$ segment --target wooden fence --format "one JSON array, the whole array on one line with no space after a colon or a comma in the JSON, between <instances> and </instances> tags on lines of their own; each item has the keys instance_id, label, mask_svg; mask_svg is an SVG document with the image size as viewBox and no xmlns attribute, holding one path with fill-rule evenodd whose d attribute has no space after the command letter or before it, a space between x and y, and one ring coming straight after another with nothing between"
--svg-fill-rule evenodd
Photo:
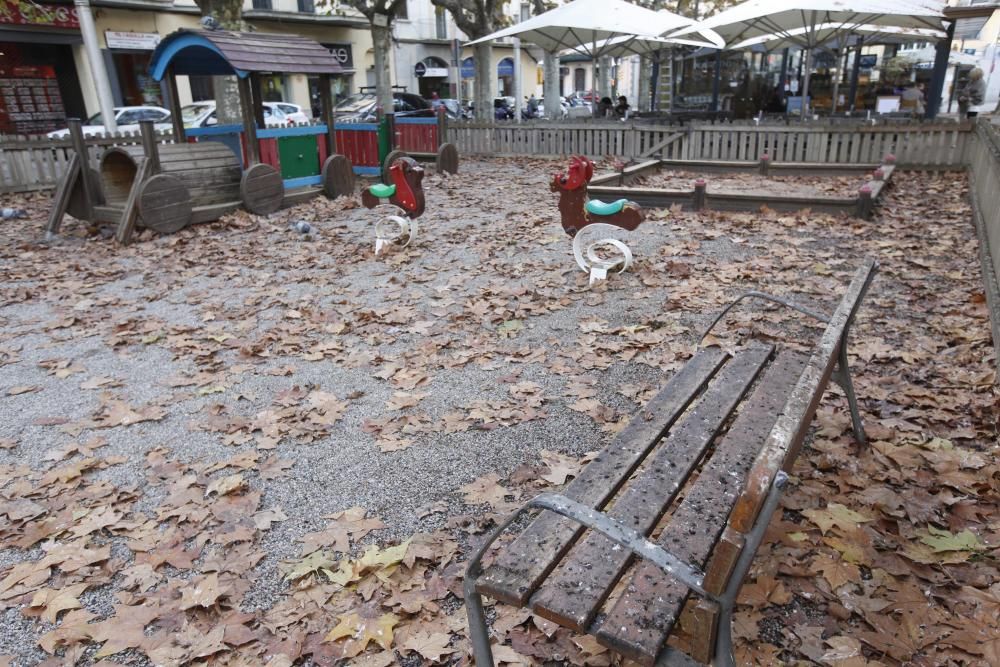
<instances>
[{"instance_id":1,"label":"wooden fence","mask_svg":"<svg viewBox=\"0 0 1000 667\"><path fill-rule=\"evenodd\" d=\"M448 141L455 143L462 154L562 156L579 153L595 158L610 156L625 158L652 157L689 160L756 160L764 153L781 162L877 163L888 153L896 154L899 165L913 167L962 167L965 163L965 148L971 129L970 124L918 124L866 126L788 126L692 125L685 128L624 123L533 123L515 124L505 123L451 122L448 129Z\"/></svg>"},{"instance_id":2,"label":"wooden fence","mask_svg":"<svg viewBox=\"0 0 1000 667\"><path fill-rule=\"evenodd\" d=\"M0 193L53 189L67 166L72 150L70 139L52 139L42 136L1 135L0 140ZM97 165L101 154L110 146L137 145L141 143L139 132L90 137L86 139L91 165ZM161 143L173 143L172 133L157 133L157 140Z\"/></svg>"},{"instance_id":3,"label":"wooden fence","mask_svg":"<svg viewBox=\"0 0 1000 667\"><path fill-rule=\"evenodd\" d=\"M996 351L998 377L1000 377L1000 283L997 278L1000 274L1000 132L998 128L984 121L979 121L970 137L967 152L969 165L970 193L973 206L973 218L979 238L981 268L991 320L994 347Z\"/></svg>"}]
</instances>

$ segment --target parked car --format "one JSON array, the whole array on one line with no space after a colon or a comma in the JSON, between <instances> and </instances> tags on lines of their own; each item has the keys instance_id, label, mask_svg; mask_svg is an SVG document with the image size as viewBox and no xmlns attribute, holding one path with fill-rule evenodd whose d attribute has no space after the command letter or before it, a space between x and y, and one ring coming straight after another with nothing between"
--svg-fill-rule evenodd
<instances>
[{"instance_id":1,"label":"parked car","mask_svg":"<svg viewBox=\"0 0 1000 667\"><path fill-rule=\"evenodd\" d=\"M148 120L154 121L156 130L170 130L172 126L169 119L170 113L167 109L156 106L128 106L114 108L115 118L119 132L139 132L139 121ZM101 113L97 113L85 122L82 129L85 136L103 135L106 131ZM47 133L48 138L60 139L69 137L69 129L65 128Z\"/></svg>"},{"instance_id":2,"label":"parked car","mask_svg":"<svg viewBox=\"0 0 1000 667\"><path fill-rule=\"evenodd\" d=\"M468 117L465 110L458 99L442 98L435 100L430 100L431 107L436 111L436 106L444 106L447 118L452 119L459 119Z\"/></svg>"},{"instance_id":3,"label":"parked car","mask_svg":"<svg viewBox=\"0 0 1000 667\"><path fill-rule=\"evenodd\" d=\"M212 126L218 124L215 101L203 101L186 105L180 110L185 128L196 128ZM292 121L279 107L286 103L263 103L264 118L266 127L280 127L289 125Z\"/></svg>"},{"instance_id":4,"label":"parked car","mask_svg":"<svg viewBox=\"0 0 1000 667\"><path fill-rule=\"evenodd\" d=\"M567 98L563 98L563 106L566 118L585 118L593 116L592 106L580 97L574 96Z\"/></svg>"},{"instance_id":5,"label":"parked car","mask_svg":"<svg viewBox=\"0 0 1000 667\"><path fill-rule=\"evenodd\" d=\"M376 118L376 109L377 103L376 96L372 93L359 93L348 98L336 106L337 122L373 122ZM417 94L393 91L394 111L397 116L434 117L434 112L429 102Z\"/></svg>"},{"instance_id":6,"label":"parked car","mask_svg":"<svg viewBox=\"0 0 1000 667\"><path fill-rule=\"evenodd\" d=\"M282 112L289 121L296 124L312 122L310 116L304 112L303 108L299 105L286 102L265 102L262 104L266 107L276 108Z\"/></svg>"}]
</instances>

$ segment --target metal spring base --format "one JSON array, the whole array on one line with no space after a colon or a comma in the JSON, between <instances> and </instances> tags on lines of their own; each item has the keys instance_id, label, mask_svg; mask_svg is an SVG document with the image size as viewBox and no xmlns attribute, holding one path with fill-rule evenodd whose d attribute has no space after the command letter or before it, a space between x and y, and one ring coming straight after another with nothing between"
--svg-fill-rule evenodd
<instances>
[{"instance_id":1,"label":"metal spring base","mask_svg":"<svg viewBox=\"0 0 1000 667\"><path fill-rule=\"evenodd\" d=\"M418 229L417 220L395 215L391 215L377 223L375 229L376 238L375 247L375 255L378 256L387 245L394 244L404 247L408 246L416 236Z\"/></svg>"},{"instance_id":2,"label":"metal spring base","mask_svg":"<svg viewBox=\"0 0 1000 667\"><path fill-rule=\"evenodd\" d=\"M585 226L576 234L573 240L573 251L575 259L580 268L590 274L589 285L607 279L608 272L617 268L617 273L621 273L628 269L633 263L633 256L629 247L623 242L615 238L602 235L613 234L621 234L623 230L613 225L598 223ZM598 250L620 254L620 256L607 259L598 254Z\"/></svg>"}]
</instances>

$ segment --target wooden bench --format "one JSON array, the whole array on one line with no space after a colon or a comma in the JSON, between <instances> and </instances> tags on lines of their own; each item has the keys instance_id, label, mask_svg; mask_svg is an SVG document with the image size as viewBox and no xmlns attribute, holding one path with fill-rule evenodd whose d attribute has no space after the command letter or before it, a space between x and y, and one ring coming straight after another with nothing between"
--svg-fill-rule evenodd
<instances>
[{"instance_id":1,"label":"wooden bench","mask_svg":"<svg viewBox=\"0 0 1000 667\"><path fill-rule=\"evenodd\" d=\"M858 270L835 312L829 318L786 300L755 291L742 295L712 322L709 332L734 305L746 298L765 299L825 322L827 327L810 355L772 345L752 344L731 354L718 347L701 348L611 443L560 494L544 493L531 500L496 529L469 562L463 585L477 666L494 665L481 596L525 608L570 629L595 636L602 645L646 665L711 663L733 665L731 618L735 600L781 494L821 398L831 378L843 388L848 399L856 440L866 443L848 368L847 345L850 327L878 266L870 259ZM665 644L691 592L698 596L689 656ZM518 517L535 507L544 510L513 542L504 547L484 573L480 561L490 546ZM654 543L647 538L670 511L670 515Z\"/></svg>"}]
</instances>

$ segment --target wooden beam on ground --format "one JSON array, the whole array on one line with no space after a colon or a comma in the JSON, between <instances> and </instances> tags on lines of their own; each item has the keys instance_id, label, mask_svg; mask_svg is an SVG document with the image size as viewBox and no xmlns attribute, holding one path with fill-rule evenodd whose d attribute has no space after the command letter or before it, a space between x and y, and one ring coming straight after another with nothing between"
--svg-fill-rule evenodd
<instances>
[{"instance_id":1,"label":"wooden beam on ground","mask_svg":"<svg viewBox=\"0 0 1000 667\"><path fill-rule=\"evenodd\" d=\"M59 234L62 221L67 209L74 185L80 174L80 156L74 152L70 157L65 170L58 184L54 197L51 212L46 227L46 235Z\"/></svg>"},{"instance_id":2,"label":"wooden beam on ground","mask_svg":"<svg viewBox=\"0 0 1000 667\"><path fill-rule=\"evenodd\" d=\"M150 175L150 163L147 158L143 158L137 169L116 233L116 240L123 245L127 245L131 242L131 238L137 220L138 208L138 198L143 184Z\"/></svg>"},{"instance_id":3,"label":"wooden beam on ground","mask_svg":"<svg viewBox=\"0 0 1000 667\"><path fill-rule=\"evenodd\" d=\"M72 146L80 161L80 177L83 188L84 207L87 221L93 220L93 210L95 199L95 184L91 182L90 162L88 150L82 128L82 122L78 119L68 119L68 125L70 138Z\"/></svg>"}]
</instances>

